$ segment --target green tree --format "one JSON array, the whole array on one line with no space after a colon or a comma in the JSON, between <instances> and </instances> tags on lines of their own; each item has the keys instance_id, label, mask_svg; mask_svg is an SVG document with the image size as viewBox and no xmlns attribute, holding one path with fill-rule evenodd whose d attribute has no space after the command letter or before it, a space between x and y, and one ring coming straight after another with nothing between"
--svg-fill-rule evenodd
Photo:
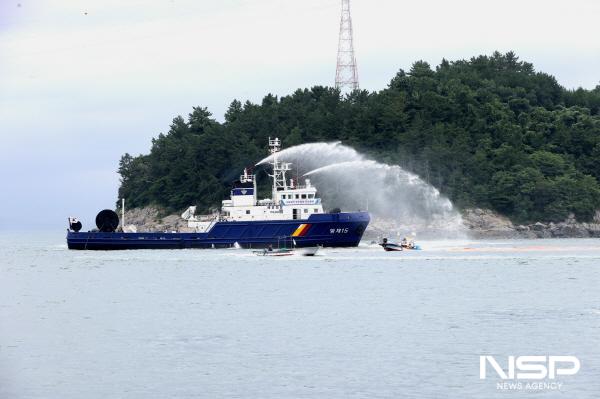
<instances>
[{"instance_id":1,"label":"green tree","mask_svg":"<svg viewBox=\"0 0 600 399\"><path fill-rule=\"evenodd\" d=\"M592 90L566 90L550 75L536 71L532 64L520 60L515 53L496 53L451 62L445 59L435 68L423 61L415 62L407 73L400 69L386 88L377 92L358 90L346 95L334 88L317 86L280 97L268 93L260 103L233 101L226 112L224 124L217 122L206 108L194 107L186 120L180 116L174 119L168 132L153 139L149 154L135 157L125 153L119 164L121 179L119 197L125 197L132 206L158 205L173 210L180 210L194 204L205 210L218 206L243 167L249 166L267 154L267 137L279 136L287 146L308 142L341 140L374 158L397 164L426 178L460 207L474 206L489 207L519 222L562 220L573 212L579 220L590 220L600 205L600 86ZM261 174L258 181L263 182L266 175Z\"/></svg>"}]
</instances>

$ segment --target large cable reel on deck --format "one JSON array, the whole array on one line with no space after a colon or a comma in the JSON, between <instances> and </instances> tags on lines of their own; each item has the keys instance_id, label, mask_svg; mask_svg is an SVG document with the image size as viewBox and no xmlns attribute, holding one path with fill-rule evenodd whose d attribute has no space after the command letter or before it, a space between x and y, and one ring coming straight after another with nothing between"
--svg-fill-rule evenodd
<instances>
[{"instance_id":1,"label":"large cable reel on deck","mask_svg":"<svg viewBox=\"0 0 600 399\"><path fill-rule=\"evenodd\" d=\"M115 232L119 225L119 218L116 212L108 209L100 211L96 217L96 226L100 232Z\"/></svg>"}]
</instances>

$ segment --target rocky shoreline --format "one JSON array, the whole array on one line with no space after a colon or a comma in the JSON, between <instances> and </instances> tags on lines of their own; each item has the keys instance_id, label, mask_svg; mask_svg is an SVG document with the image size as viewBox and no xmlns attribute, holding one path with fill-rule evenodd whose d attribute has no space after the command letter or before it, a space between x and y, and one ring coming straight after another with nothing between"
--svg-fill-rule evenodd
<instances>
[{"instance_id":1,"label":"rocky shoreline","mask_svg":"<svg viewBox=\"0 0 600 399\"><path fill-rule=\"evenodd\" d=\"M525 239L548 238L600 238L600 211L591 223L579 223L572 216L563 222L555 223L537 223L525 225L515 225L507 218L487 209L474 208L463 210L462 215L462 223L464 228L457 231L445 231L441 229L433 230L426 233L418 232L421 238L430 237L488 239ZM131 209L126 212L125 217L127 226L133 225L138 232L167 231L192 232L179 214L169 214L157 207L150 207ZM365 239L372 240L391 233L389 223L374 219L365 233Z\"/></svg>"},{"instance_id":2,"label":"rocky shoreline","mask_svg":"<svg viewBox=\"0 0 600 399\"><path fill-rule=\"evenodd\" d=\"M539 222L526 225L515 225L508 219L489 210L476 208L463 211L463 223L467 230L470 238L518 239L555 238L596 238L600 237L600 212L597 212L595 217L592 223L585 223L577 222L573 216L562 222L556 223L543 223Z\"/></svg>"},{"instance_id":3,"label":"rocky shoreline","mask_svg":"<svg viewBox=\"0 0 600 399\"><path fill-rule=\"evenodd\" d=\"M125 224L127 227L134 226L137 232L170 232L174 231L183 232L190 232L194 231L187 227L187 222L181 218L180 214L169 214L161 208L150 206L147 207L130 209L125 211Z\"/></svg>"}]
</instances>

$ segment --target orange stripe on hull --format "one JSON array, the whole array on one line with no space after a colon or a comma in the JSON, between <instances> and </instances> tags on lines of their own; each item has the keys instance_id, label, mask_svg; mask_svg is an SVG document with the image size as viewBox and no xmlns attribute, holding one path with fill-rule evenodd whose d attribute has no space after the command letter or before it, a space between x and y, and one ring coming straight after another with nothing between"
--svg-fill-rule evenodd
<instances>
[{"instance_id":1,"label":"orange stripe on hull","mask_svg":"<svg viewBox=\"0 0 600 399\"><path fill-rule=\"evenodd\" d=\"M301 224L295 231L292 235L292 237L300 237L305 236L309 229L311 225L309 224Z\"/></svg>"},{"instance_id":2,"label":"orange stripe on hull","mask_svg":"<svg viewBox=\"0 0 600 399\"><path fill-rule=\"evenodd\" d=\"M296 237L300 234L303 229L305 225L306 224L301 224L294 232L292 235L292 237Z\"/></svg>"}]
</instances>

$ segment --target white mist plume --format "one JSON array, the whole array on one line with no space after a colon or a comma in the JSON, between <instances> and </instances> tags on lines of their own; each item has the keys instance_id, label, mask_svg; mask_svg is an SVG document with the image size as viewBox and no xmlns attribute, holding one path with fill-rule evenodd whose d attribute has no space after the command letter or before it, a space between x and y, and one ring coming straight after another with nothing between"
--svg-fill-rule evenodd
<instances>
[{"instance_id":1,"label":"white mist plume","mask_svg":"<svg viewBox=\"0 0 600 399\"><path fill-rule=\"evenodd\" d=\"M343 146L340 141L328 143L310 143L299 145L282 150L278 154L280 159L290 162L306 171L312 170L327 165L342 162L365 159L364 157L351 147ZM273 156L271 155L260 161L257 165L268 163L272 161Z\"/></svg>"},{"instance_id":2,"label":"white mist plume","mask_svg":"<svg viewBox=\"0 0 600 399\"><path fill-rule=\"evenodd\" d=\"M462 220L460 215L454 208L450 200L440 194L438 190L424 181L416 175L405 170L399 166L380 163L369 159L352 148L337 142L331 143L312 143L295 146L277 153L280 159L294 164L294 171L302 176L310 177L317 187L327 209L338 207L344 210L369 210L373 217L391 226L388 230L435 230L456 231L462 229ZM260 161L257 165L268 163L272 160L272 155Z\"/></svg>"}]
</instances>

